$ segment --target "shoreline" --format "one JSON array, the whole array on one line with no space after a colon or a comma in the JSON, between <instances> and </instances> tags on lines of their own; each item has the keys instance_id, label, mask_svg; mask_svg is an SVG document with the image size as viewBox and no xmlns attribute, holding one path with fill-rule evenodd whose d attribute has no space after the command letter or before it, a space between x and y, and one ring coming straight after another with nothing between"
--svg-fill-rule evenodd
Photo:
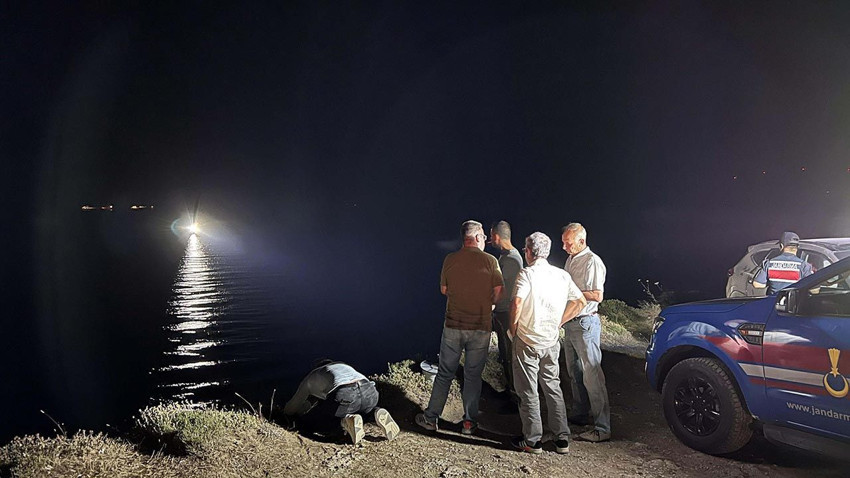
<instances>
[{"instance_id":1,"label":"shoreline","mask_svg":"<svg viewBox=\"0 0 850 478\"><path fill-rule=\"evenodd\" d=\"M720 458L688 449L673 436L662 417L659 394L650 389L643 376L643 330L651 325L651 314L612 301L603 317L603 363L612 409L612 441L598 444L571 440L569 455L558 455L551 443L545 443L542 456L513 451L508 440L522 429L516 407L506 394L494 342L485 369L478 432L472 436L461 435L462 407L458 379L454 381L438 432L424 432L412 420L427 404L432 383L412 359L388 364L387 372L372 376L380 393L380 405L391 412L402 432L389 443L375 424L365 423L366 438L357 446L335 437L304 435L286 429L275 421L285 399L281 399L274 408L265 404L251 405L253 410L226 409L183 402L159 405L140 410L131 431L115 433L79 431L70 436L44 437L36 434L17 437L0 447L0 476L41 477L102 476L106 477L269 476L536 476L731 476L808 477L815 471L822 476L843 476L847 465L777 448L758 438L735 455ZM570 385L562 383L566 400L570 395ZM588 428L572 427L573 437ZM616 315L626 312L633 320Z\"/></svg>"}]
</instances>

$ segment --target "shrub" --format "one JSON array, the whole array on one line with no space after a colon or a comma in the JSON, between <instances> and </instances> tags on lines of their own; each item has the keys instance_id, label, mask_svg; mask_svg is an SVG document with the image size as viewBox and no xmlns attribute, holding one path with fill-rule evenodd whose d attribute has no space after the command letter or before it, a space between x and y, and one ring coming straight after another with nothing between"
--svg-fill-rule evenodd
<instances>
[{"instance_id":1,"label":"shrub","mask_svg":"<svg viewBox=\"0 0 850 478\"><path fill-rule=\"evenodd\" d=\"M599 313L611 322L618 324L623 327L634 336L646 340L650 337L653 320L656 314L651 314L655 307L651 305L643 306L639 309L630 306L618 299L606 299L599 306Z\"/></svg>"},{"instance_id":2,"label":"shrub","mask_svg":"<svg viewBox=\"0 0 850 478\"><path fill-rule=\"evenodd\" d=\"M606 317L602 315L601 320L603 330L608 334L614 337L632 337L632 335L624 326L619 323L610 320Z\"/></svg>"},{"instance_id":3,"label":"shrub","mask_svg":"<svg viewBox=\"0 0 850 478\"><path fill-rule=\"evenodd\" d=\"M660 304L653 302L642 301L638 303L638 310L643 317L651 321L653 321L660 313L662 308Z\"/></svg>"},{"instance_id":4,"label":"shrub","mask_svg":"<svg viewBox=\"0 0 850 478\"><path fill-rule=\"evenodd\" d=\"M418 366L411 360L405 360L400 362L388 364L388 372L373 377L376 382L392 386L402 391L404 395L421 409L427 407L433 386L431 377L419 371ZM441 417L450 421L456 421L462 418L463 412L461 393L458 379L453 379L444 411Z\"/></svg>"},{"instance_id":5,"label":"shrub","mask_svg":"<svg viewBox=\"0 0 850 478\"><path fill-rule=\"evenodd\" d=\"M212 406L187 403L169 403L143 409L135 422L136 429L143 440L153 440L147 445L174 454L182 455L187 454L202 456L204 452L212 448L216 440L223 436L247 429L257 430L262 424L262 420L255 415L240 411L230 411L220 410Z\"/></svg>"},{"instance_id":6,"label":"shrub","mask_svg":"<svg viewBox=\"0 0 850 478\"><path fill-rule=\"evenodd\" d=\"M404 360L400 362L388 364L388 371L384 374L378 374L374 380L393 385L417 395L421 394L430 395L433 384L429 376L421 372L415 370L419 366L414 364L413 360ZM452 390L460 393L457 382L453 382Z\"/></svg>"},{"instance_id":7,"label":"shrub","mask_svg":"<svg viewBox=\"0 0 850 478\"><path fill-rule=\"evenodd\" d=\"M160 458L139 456L131 444L124 441L111 438L102 433L80 431L70 438L63 436L49 438L38 435L30 435L15 438L0 449L0 475L5 476L31 477L54 476L149 476L164 461Z\"/></svg>"}]
</instances>

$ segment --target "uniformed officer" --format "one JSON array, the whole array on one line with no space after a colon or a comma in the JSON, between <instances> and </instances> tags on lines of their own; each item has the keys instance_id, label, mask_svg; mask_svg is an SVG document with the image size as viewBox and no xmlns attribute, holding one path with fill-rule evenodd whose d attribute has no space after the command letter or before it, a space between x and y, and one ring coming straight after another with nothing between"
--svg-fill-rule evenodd
<instances>
[{"instance_id":1,"label":"uniformed officer","mask_svg":"<svg viewBox=\"0 0 850 478\"><path fill-rule=\"evenodd\" d=\"M772 294L813 273L811 264L796 256L800 238L795 232L784 232L780 239L779 244L782 249L782 253L766 262L754 279L752 283L755 288L768 288L767 294Z\"/></svg>"}]
</instances>

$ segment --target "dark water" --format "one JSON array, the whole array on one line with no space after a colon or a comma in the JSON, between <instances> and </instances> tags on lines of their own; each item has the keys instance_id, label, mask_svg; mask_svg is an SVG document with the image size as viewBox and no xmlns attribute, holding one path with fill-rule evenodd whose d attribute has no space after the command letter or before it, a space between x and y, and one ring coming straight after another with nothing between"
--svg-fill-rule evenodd
<instances>
[{"instance_id":1,"label":"dark water","mask_svg":"<svg viewBox=\"0 0 850 478\"><path fill-rule=\"evenodd\" d=\"M281 316L282 312L272 299L272 290L264 288L255 271L239 252L216 245L193 233L187 240L186 248L172 286L172 293L167 306L168 320L162 331L169 344L164 353L163 364L155 369L155 380L160 397L177 399L208 400L220 397L223 389L259 376L275 379L275 352L279 347L274 338L282 335L276 329L281 323L271 318ZM275 279L272 275L263 279Z\"/></svg>"},{"instance_id":2,"label":"dark water","mask_svg":"<svg viewBox=\"0 0 850 478\"><path fill-rule=\"evenodd\" d=\"M402 274L405 264L389 261L386 266L328 242L282 244L266 241L267 235L213 224L197 235L189 235L168 216L149 212L140 214L95 212L73 217L62 236L52 235L38 249L39 260L34 265L34 304L14 334L21 348L2 352L16 363L4 370L4 382L12 384L2 396L3 410L15 410L0 417L2 440L24 433L52 433L54 426L41 409L70 429L128 429L137 409L166 399L243 405L236 393L267 408L274 392L277 405L285 402L314 361L325 356L347 361L368 374L383 372L390 361L433 355L438 348L443 300L435 290L409 287L420 281L437 284L442 251L434 249L434 267Z\"/></svg>"},{"instance_id":3,"label":"dark water","mask_svg":"<svg viewBox=\"0 0 850 478\"><path fill-rule=\"evenodd\" d=\"M264 225L255 214L247 219L231 213L226 219L205 219L200 234L189 235L185 214L157 211L73 212L44 219L30 257L11 258L20 280L5 287L6 307L0 352L3 390L0 394L0 440L26 433L51 433L55 427L41 409L70 429L128 429L138 409L167 399L245 405L237 393L253 404L284 403L315 360L326 357L346 361L367 374L384 372L387 363L407 358L433 358L438 350L445 300L439 293L439 272L445 253L458 247L450 224L439 237L431 226L414 218L404 223L365 222L352 213L325 221L279 218ZM609 252L609 296L627 299L625 282L638 289L628 264ZM563 264L563 251L553 249L552 264ZM601 251L616 251L602 244Z\"/></svg>"}]
</instances>

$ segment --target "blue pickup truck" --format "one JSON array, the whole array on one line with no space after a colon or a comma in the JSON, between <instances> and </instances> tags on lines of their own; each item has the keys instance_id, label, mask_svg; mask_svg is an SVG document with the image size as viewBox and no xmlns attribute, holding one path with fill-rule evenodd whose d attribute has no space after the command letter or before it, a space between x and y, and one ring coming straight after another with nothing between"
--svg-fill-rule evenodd
<instances>
[{"instance_id":1,"label":"blue pickup truck","mask_svg":"<svg viewBox=\"0 0 850 478\"><path fill-rule=\"evenodd\" d=\"M839 261L771 296L724 299L677 305L665 308L655 322L646 355L646 374L651 386L662 394L663 413L673 433L686 445L709 454L724 454L738 450L748 442L755 431L760 431L770 441L844 458L850 456L850 313L850 257Z\"/></svg>"}]
</instances>

